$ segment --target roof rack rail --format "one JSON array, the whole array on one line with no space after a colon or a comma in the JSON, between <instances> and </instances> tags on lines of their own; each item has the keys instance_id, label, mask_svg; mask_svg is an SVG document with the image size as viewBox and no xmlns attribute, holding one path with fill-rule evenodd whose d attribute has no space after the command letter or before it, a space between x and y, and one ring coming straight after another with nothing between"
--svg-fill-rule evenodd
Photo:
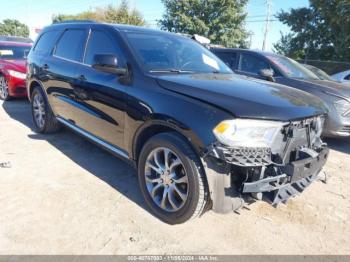
<instances>
[{"instance_id":1,"label":"roof rack rail","mask_svg":"<svg viewBox=\"0 0 350 262\"><path fill-rule=\"evenodd\" d=\"M63 20L65 21L55 22L55 24L74 23L98 23L97 21L93 20Z\"/></svg>"}]
</instances>

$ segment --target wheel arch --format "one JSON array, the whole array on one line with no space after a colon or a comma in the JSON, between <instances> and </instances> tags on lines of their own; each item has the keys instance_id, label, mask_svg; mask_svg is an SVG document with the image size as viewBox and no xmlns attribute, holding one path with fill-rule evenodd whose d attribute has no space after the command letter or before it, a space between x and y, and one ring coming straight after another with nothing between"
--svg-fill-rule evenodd
<instances>
[{"instance_id":1,"label":"wheel arch","mask_svg":"<svg viewBox=\"0 0 350 262\"><path fill-rule=\"evenodd\" d=\"M205 147L204 143L196 136L194 132L190 129L179 123L174 123L170 121L166 121L157 119L158 120L152 120L148 121L138 128L136 132L132 141L132 157L137 163L139 155L145 143L152 137L158 134L168 132L172 132L176 133L186 140L188 143L198 156L200 158L204 147Z\"/></svg>"},{"instance_id":2,"label":"wheel arch","mask_svg":"<svg viewBox=\"0 0 350 262\"><path fill-rule=\"evenodd\" d=\"M34 88L37 87L41 88L44 94L46 99L47 99L47 94L40 81L36 80L32 80L28 85L28 99L31 100L31 98Z\"/></svg>"},{"instance_id":3,"label":"wheel arch","mask_svg":"<svg viewBox=\"0 0 350 262\"><path fill-rule=\"evenodd\" d=\"M136 167L137 167L141 151L146 142L152 137L159 134L164 133L174 133L178 135L184 139L198 157L198 162L203 173L203 181L207 189L208 187L208 200L203 208L204 211L208 210L211 208L213 200L211 196L212 188L211 190L212 185L209 184L208 177L207 169L203 161L203 156L205 153L206 148L205 144L195 133L189 129L184 129L178 126L167 121L157 120L147 122L139 128L135 134L133 141L132 148L132 157Z\"/></svg>"}]
</instances>

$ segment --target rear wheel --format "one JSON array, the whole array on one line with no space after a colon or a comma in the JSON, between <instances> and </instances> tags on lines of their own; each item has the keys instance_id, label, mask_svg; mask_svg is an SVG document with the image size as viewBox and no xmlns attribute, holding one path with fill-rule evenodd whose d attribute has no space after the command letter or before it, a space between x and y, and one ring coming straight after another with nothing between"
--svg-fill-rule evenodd
<instances>
[{"instance_id":1,"label":"rear wheel","mask_svg":"<svg viewBox=\"0 0 350 262\"><path fill-rule=\"evenodd\" d=\"M170 224L178 224L183 223L190 219L198 217L202 214L208 198L208 192L204 177L204 171L196 154L186 141L180 136L175 133L162 133L151 138L144 146L139 157L138 170L138 175L140 187L143 195L148 205L155 215L163 221Z\"/></svg>"},{"instance_id":2,"label":"rear wheel","mask_svg":"<svg viewBox=\"0 0 350 262\"><path fill-rule=\"evenodd\" d=\"M51 133L55 132L59 130L61 126L60 124L55 117L48 102L45 97L41 88L37 87L35 87L31 96L31 102L32 116L34 124L35 130L40 133Z\"/></svg>"},{"instance_id":3,"label":"rear wheel","mask_svg":"<svg viewBox=\"0 0 350 262\"><path fill-rule=\"evenodd\" d=\"M9 100L10 98L9 92L8 89L8 83L6 79L3 75L0 75L0 99L1 99L5 101Z\"/></svg>"}]
</instances>

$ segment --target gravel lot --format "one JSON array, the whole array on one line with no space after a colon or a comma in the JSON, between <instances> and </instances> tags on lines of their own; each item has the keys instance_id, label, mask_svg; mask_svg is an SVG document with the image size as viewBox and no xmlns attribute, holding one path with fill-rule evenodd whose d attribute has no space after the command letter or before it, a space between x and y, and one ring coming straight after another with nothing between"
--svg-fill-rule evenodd
<instances>
[{"instance_id":1,"label":"gravel lot","mask_svg":"<svg viewBox=\"0 0 350 262\"><path fill-rule=\"evenodd\" d=\"M250 206L251 210L243 210L240 215L234 214L220 215L209 211L200 219L194 220L184 225L170 226L161 222L149 213L139 191L135 173L128 165L67 130L54 135L41 135L33 133L29 105L26 99L0 103L0 163L10 161L11 168L0 168L0 254L249 254L350 254L350 149L349 140L328 140L329 145L332 149L330 158L325 168L330 177L327 184L316 182L301 195L276 209L263 202L254 203Z\"/></svg>"}]
</instances>

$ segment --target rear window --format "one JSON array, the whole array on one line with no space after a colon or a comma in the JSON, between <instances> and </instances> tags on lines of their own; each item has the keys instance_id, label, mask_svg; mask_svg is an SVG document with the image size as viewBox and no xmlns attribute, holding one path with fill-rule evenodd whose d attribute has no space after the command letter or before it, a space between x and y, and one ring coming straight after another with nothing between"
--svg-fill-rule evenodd
<instances>
[{"instance_id":1,"label":"rear window","mask_svg":"<svg viewBox=\"0 0 350 262\"><path fill-rule=\"evenodd\" d=\"M74 61L81 61L83 49L83 43L85 39L85 32L87 32L83 29L70 29L66 31L65 31L61 38L60 39L56 47L55 54L56 56Z\"/></svg>"},{"instance_id":2,"label":"rear window","mask_svg":"<svg viewBox=\"0 0 350 262\"><path fill-rule=\"evenodd\" d=\"M0 58L2 59L15 60L19 60L26 59L31 47L29 46L20 46L2 45L4 46L0 46Z\"/></svg>"},{"instance_id":3,"label":"rear window","mask_svg":"<svg viewBox=\"0 0 350 262\"><path fill-rule=\"evenodd\" d=\"M35 46L34 51L41 52L45 54L47 54L51 52L60 32L58 31L49 31L42 34L39 39Z\"/></svg>"}]
</instances>

